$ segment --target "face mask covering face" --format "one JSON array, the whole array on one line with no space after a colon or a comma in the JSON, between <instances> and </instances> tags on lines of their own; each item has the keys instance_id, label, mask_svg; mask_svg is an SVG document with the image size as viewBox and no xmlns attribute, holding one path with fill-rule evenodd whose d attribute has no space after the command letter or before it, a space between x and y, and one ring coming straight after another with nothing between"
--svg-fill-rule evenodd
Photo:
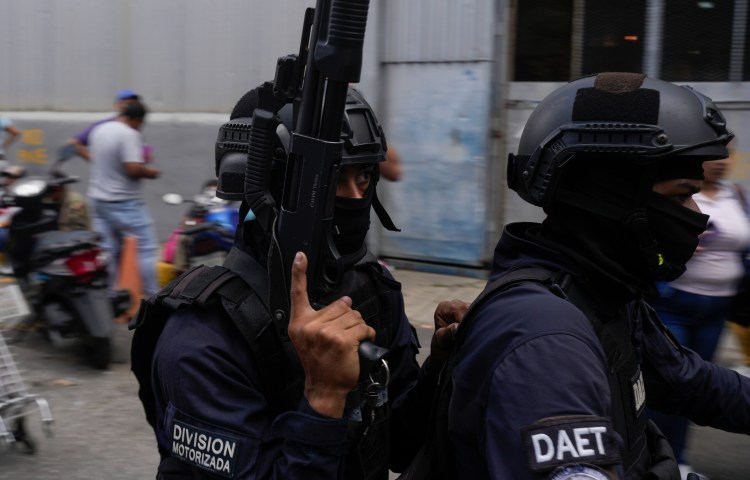
<instances>
[{"instance_id":1,"label":"face mask covering face","mask_svg":"<svg viewBox=\"0 0 750 480\"><path fill-rule=\"evenodd\" d=\"M655 271L655 281L671 281L676 279L685 272L687 261L692 257L698 244L698 236L705 230L709 217L704 214L691 210L655 192L651 192L647 208L648 224L656 243L656 249L659 256L659 263Z\"/></svg>"},{"instance_id":2,"label":"face mask covering face","mask_svg":"<svg viewBox=\"0 0 750 480\"><path fill-rule=\"evenodd\" d=\"M333 220L334 225L337 231L334 237L334 243L340 254L345 255L350 255L359 251L365 243L366 236L370 225L370 209L372 201L372 192L375 190L371 187L366 194L364 198L358 199L340 197L336 197L334 205Z\"/></svg>"}]
</instances>

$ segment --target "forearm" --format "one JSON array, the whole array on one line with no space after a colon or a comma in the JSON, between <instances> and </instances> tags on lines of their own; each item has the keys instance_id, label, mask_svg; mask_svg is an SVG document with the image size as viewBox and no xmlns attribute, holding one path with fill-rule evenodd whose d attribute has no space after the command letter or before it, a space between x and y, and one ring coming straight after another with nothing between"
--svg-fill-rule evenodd
<instances>
[{"instance_id":1,"label":"forearm","mask_svg":"<svg viewBox=\"0 0 750 480\"><path fill-rule=\"evenodd\" d=\"M10 145L14 143L14 142L17 138L17 136L10 135L2 142L3 149L7 149Z\"/></svg>"},{"instance_id":2,"label":"forearm","mask_svg":"<svg viewBox=\"0 0 750 480\"><path fill-rule=\"evenodd\" d=\"M72 137L74 138L69 139L67 143L73 145L75 148L76 154L82 158L88 161L90 160L90 155L88 147L79 139L76 137Z\"/></svg>"},{"instance_id":3,"label":"forearm","mask_svg":"<svg viewBox=\"0 0 750 480\"><path fill-rule=\"evenodd\" d=\"M141 178L145 178L152 179L157 178L160 172L157 168L150 167L143 163L129 162L125 163L125 167L127 174L134 178L140 179Z\"/></svg>"},{"instance_id":4,"label":"forearm","mask_svg":"<svg viewBox=\"0 0 750 480\"><path fill-rule=\"evenodd\" d=\"M141 178L143 178L154 179L158 177L160 172L159 170L151 167L145 166L144 166L142 170L142 173Z\"/></svg>"},{"instance_id":5,"label":"forearm","mask_svg":"<svg viewBox=\"0 0 750 480\"><path fill-rule=\"evenodd\" d=\"M681 415L700 425L706 425L737 433L750 434L750 379L733 371L703 360L698 354L684 347L676 347L661 330L658 324L646 321L644 327L646 334L643 339L643 347L644 359L643 370L646 389L646 400L649 407L664 413Z\"/></svg>"},{"instance_id":6,"label":"forearm","mask_svg":"<svg viewBox=\"0 0 750 480\"><path fill-rule=\"evenodd\" d=\"M272 426L272 432L275 437L283 438L280 455L276 461L273 473L269 478L327 480L343 478L343 467L347 444L347 432L348 420L340 418L329 418L316 413L304 399L297 411L284 413L275 419Z\"/></svg>"},{"instance_id":7,"label":"forearm","mask_svg":"<svg viewBox=\"0 0 750 480\"><path fill-rule=\"evenodd\" d=\"M692 421L699 425L709 426L736 433L750 434L750 378L745 377L731 370L721 367L709 362L704 362L701 373L690 380L690 384L683 387L677 397L681 399L677 411Z\"/></svg>"},{"instance_id":8,"label":"forearm","mask_svg":"<svg viewBox=\"0 0 750 480\"><path fill-rule=\"evenodd\" d=\"M6 137L3 143L3 149L7 148L18 139L20 135L20 131L14 126L10 126L5 129Z\"/></svg>"},{"instance_id":9,"label":"forearm","mask_svg":"<svg viewBox=\"0 0 750 480\"><path fill-rule=\"evenodd\" d=\"M342 418L346 404L346 395L338 392L323 388L322 389L314 388L307 388L305 392L305 397L311 409L321 415L333 418Z\"/></svg>"}]
</instances>

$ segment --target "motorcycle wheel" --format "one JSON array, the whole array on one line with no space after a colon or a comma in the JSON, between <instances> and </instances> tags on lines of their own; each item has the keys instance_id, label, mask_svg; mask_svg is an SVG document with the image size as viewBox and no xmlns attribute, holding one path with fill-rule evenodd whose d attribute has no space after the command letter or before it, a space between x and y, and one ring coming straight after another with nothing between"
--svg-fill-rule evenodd
<instances>
[{"instance_id":1,"label":"motorcycle wheel","mask_svg":"<svg viewBox=\"0 0 750 480\"><path fill-rule=\"evenodd\" d=\"M112 355L111 341L109 338L93 337L86 338L84 349L84 355L89 364L96 369L103 370L107 369L110 363Z\"/></svg>"},{"instance_id":2,"label":"motorcycle wheel","mask_svg":"<svg viewBox=\"0 0 750 480\"><path fill-rule=\"evenodd\" d=\"M72 307L62 298L52 298L46 300L42 308L44 317L44 321L47 328L47 337L54 346L63 347L75 338L81 341L81 352L85 361L94 368L104 370L109 366L112 354L111 342L109 338L91 337L82 333L84 329L82 320Z\"/></svg>"},{"instance_id":3,"label":"motorcycle wheel","mask_svg":"<svg viewBox=\"0 0 750 480\"><path fill-rule=\"evenodd\" d=\"M80 324L80 320L74 310L68 306L66 302L60 298L47 298L40 308L41 318L42 322L46 329L46 338L56 347L63 347L70 343L71 339L77 337L76 332L76 326Z\"/></svg>"}]
</instances>

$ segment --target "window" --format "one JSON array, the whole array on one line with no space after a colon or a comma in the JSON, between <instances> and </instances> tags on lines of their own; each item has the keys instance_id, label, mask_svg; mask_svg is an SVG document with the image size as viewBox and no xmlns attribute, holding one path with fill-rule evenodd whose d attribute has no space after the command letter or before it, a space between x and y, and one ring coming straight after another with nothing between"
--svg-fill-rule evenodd
<instances>
[{"instance_id":1,"label":"window","mask_svg":"<svg viewBox=\"0 0 750 480\"><path fill-rule=\"evenodd\" d=\"M518 0L516 4L517 12L514 69L515 81L561 81L568 80L570 76L572 12L573 0Z\"/></svg>"},{"instance_id":2,"label":"window","mask_svg":"<svg viewBox=\"0 0 750 480\"><path fill-rule=\"evenodd\" d=\"M642 71L644 34L645 0L609 0L605 1L586 1L583 28L583 44L581 70L577 76L607 71L631 71L638 72Z\"/></svg>"},{"instance_id":3,"label":"window","mask_svg":"<svg viewBox=\"0 0 750 480\"><path fill-rule=\"evenodd\" d=\"M734 0L666 0L661 78L670 81L728 81L731 49L734 8Z\"/></svg>"},{"instance_id":4,"label":"window","mask_svg":"<svg viewBox=\"0 0 750 480\"><path fill-rule=\"evenodd\" d=\"M514 81L566 81L583 75L605 71L637 71L675 82L750 80L750 0L516 0L516 34L514 64Z\"/></svg>"}]
</instances>

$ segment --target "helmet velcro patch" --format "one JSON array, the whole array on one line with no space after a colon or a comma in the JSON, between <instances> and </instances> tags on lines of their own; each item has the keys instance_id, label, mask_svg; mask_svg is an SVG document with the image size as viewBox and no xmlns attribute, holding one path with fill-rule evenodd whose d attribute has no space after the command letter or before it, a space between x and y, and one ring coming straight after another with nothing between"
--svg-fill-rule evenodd
<instances>
[{"instance_id":1,"label":"helmet velcro patch","mask_svg":"<svg viewBox=\"0 0 750 480\"><path fill-rule=\"evenodd\" d=\"M659 91L651 89L640 89L618 93L613 93L599 89L595 88L582 88L577 91L572 113L572 121L612 121L653 125L658 125L660 97Z\"/></svg>"}]
</instances>

